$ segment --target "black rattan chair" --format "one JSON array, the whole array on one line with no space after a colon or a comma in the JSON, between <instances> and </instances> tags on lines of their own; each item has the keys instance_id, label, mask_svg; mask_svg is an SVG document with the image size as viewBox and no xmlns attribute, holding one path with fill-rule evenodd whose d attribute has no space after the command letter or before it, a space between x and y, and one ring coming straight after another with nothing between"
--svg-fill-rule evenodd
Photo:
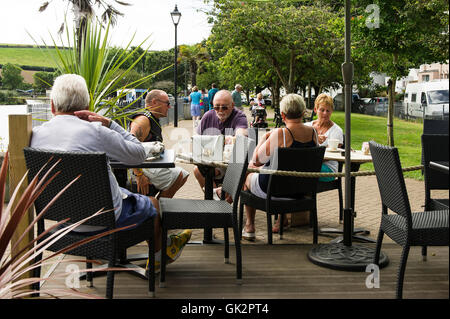
<instances>
[{"instance_id":1,"label":"black rattan chair","mask_svg":"<svg viewBox=\"0 0 450 319\"><path fill-rule=\"evenodd\" d=\"M425 191L425 210L430 210L449 209L449 198L431 198L431 190L449 190L449 184L448 175L443 174L432 169L429 166L430 161L449 161L449 135L424 135L421 136L422 142L422 151L424 162L423 161L424 169Z\"/></svg>"},{"instance_id":2,"label":"black rattan chair","mask_svg":"<svg viewBox=\"0 0 450 319\"><path fill-rule=\"evenodd\" d=\"M285 214L306 211L310 211L310 218L313 229L313 243L316 244L318 239L318 228L316 198L318 178L270 175L267 192L267 198L262 198L255 195L248 191L241 191L239 216L240 226L240 237L242 230L244 205L248 205L262 211L266 212L267 216L268 243L272 245L272 223L271 216L279 214L281 215L280 225L283 225ZM325 147L313 147L311 148L278 148L274 153L273 161L278 163L277 169L285 171L314 172L320 172L325 150ZM293 198L293 200L276 200L271 197ZM282 240L283 230L280 226L280 238Z\"/></svg>"},{"instance_id":3,"label":"black rattan chair","mask_svg":"<svg viewBox=\"0 0 450 319\"><path fill-rule=\"evenodd\" d=\"M339 222L343 222L343 202L342 181L342 177L338 177L333 180L334 181L324 182L319 180L318 182L318 186L317 193L328 192L326 191L336 190L338 191L339 207ZM344 162L338 162L338 172L341 173L343 168ZM344 137L344 142L341 148L345 148L345 135Z\"/></svg>"},{"instance_id":4,"label":"black rattan chair","mask_svg":"<svg viewBox=\"0 0 450 319\"><path fill-rule=\"evenodd\" d=\"M112 199L108 174L107 158L104 153L82 152L63 152L42 150L26 147L24 150L26 165L29 170L28 177L30 181L51 158L50 164L54 164L57 160L62 159L56 168L61 172L46 188L42 194L34 202L37 213L41 211L55 196L58 192L76 177L82 175L50 208L38 222L38 235L45 231L45 220L60 221L69 217L71 222L77 222L89 216L103 208L106 210L114 208ZM84 256L88 260L98 259L107 260L109 267L118 267L117 259L123 257L127 248L135 245L146 240L150 241L149 250L149 256L154 256L154 222L153 218L132 229L119 231L103 237L68 251L69 255ZM90 219L82 225L99 226L104 227L105 231L116 229L114 212L110 211ZM50 246L48 250L55 252L90 236L79 232L72 231ZM114 276L114 271L107 271L107 277L106 298L113 298ZM155 280L154 267L151 266L149 281L149 295L154 296L154 284ZM92 274L88 272L86 276L92 286ZM36 268L34 275L40 277L40 268ZM91 268L92 264L87 262L87 268ZM41 260L42 255L36 259ZM41 173L41 178L45 173Z\"/></svg>"},{"instance_id":5,"label":"black rattan chair","mask_svg":"<svg viewBox=\"0 0 450 319\"><path fill-rule=\"evenodd\" d=\"M449 130L449 121L447 120L431 119L424 119L423 122L423 134L426 135L447 135L447 139L448 138ZM424 156L423 143L422 146L422 158L421 156L422 165L424 165ZM424 170L422 170L422 174L424 174Z\"/></svg>"},{"instance_id":6,"label":"black rattan chair","mask_svg":"<svg viewBox=\"0 0 450 319\"><path fill-rule=\"evenodd\" d=\"M439 134L448 135L449 133L449 121L447 120L426 119L425 119L424 118L423 125L423 134Z\"/></svg>"},{"instance_id":7,"label":"black rattan chair","mask_svg":"<svg viewBox=\"0 0 450 319\"><path fill-rule=\"evenodd\" d=\"M162 251L165 251L167 243L166 237L169 229L198 228L224 228L225 250L225 262L228 263L229 259L229 241L228 228L232 228L235 242L237 280L240 285L242 278L242 267L241 248L239 238L237 218L237 212L240 193L245 179L248 162L247 154L248 156L249 141L254 141L242 136L237 136L232 157L225 174L222 186L222 193L220 201L212 200L200 200L159 198L161 215L162 233ZM166 257L164 253L161 259L160 287L165 287L165 279ZM225 193L229 194L233 200L231 206L225 199Z\"/></svg>"},{"instance_id":8,"label":"black rattan chair","mask_svg":"<svg viewBox=\"0 0 450 319\"><path fill-rule=\"evenodd\" d=\"M403 246L402 254L398 272L396 295L398 299L402 299L403 283L404 275L409 252L411 246L447 246L449 243L449 210L438 210L412 213L411 210L397 148L380 145L372 141L369 144L381 197L382 205L382 215L381 222L374 259L374 263L378 265L382 241L385 233L388 236L398 244ZM389 209L396 214L387 214Z\"/></svg>"}]
</instances>

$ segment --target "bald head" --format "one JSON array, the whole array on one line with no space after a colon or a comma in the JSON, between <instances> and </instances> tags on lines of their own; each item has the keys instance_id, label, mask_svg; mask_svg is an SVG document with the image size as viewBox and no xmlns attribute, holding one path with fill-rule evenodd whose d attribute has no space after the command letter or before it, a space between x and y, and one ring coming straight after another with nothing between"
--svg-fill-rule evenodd
<instances>
[{"instance_id":1,"label":"bald head","mask_svg":"<svg viewBox=\"0 0 450 319\"><path fill-rule=\"evenodd\" d=\"M170 101L167 93L161 90L156 89L149 91L147 95L145 101L146 109L150 111L154 117L159 118L167 116L170 105Z\"/></svg>"},{"instance_id":2,"label":"bald head","mask_svg":"<svg viewBox=\"0 0 450 319\"><path fill-rule=\"evenodd\" d=\"M217 116L221 122L225 122L227 118L231 115L234 105L234 103L232 97L231 92L227 90L219 90L214 96L213 103L214 109L216 113Z\"/></svg>"},{"instance_id":3,"label":"bald head","mask_svg":"<svg viewBox=\"0 0 450 319\"><path fill-rule=\"evenodd\" d=\"M232 96L231 92L227 90L224 89L217 92L214 97L214 102L215 102L217 98L226 100L230 103L233 103Z\"/></svg>"},{"instance_id":4,"label":"bald head","mask_svg":"<svg viewBox=\"0 0 450 319\"><path fill-rule=\"evenodd\" d=\"M153 99L158 99L158 98L167 96L166 92L162 91L163 90L154 89L147 93L145 100L146 105L150 105Z\"/></svg>"}]
</instances>

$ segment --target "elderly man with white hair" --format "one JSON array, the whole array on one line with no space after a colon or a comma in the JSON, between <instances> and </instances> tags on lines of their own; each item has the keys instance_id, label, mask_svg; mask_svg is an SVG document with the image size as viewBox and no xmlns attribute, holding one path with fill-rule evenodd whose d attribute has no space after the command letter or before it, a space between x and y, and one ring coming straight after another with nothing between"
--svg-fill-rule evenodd
<instances>
[{"instance_id":1,"label":"elderly man with white hair","mask_svg":"<svg viewBox=\"0 0 450 319\"><path fill-rule=\"evenodd\" d=\"M109 158L114 159L129 165L137 165L146 159L146 153L139 140L112 120L88 110L90 98L86 83L83 77L75 74L65 74L56 78L51 93L51 110L54 116L51 120L33 129L30 146L34 148L63 151L104 152ZM161 257L161 228L158 202L155 198L133 193L119 186L111 169L108 164L108 171L111 191L115 212L116 226L121 227L133 224L139 224L150 218L155 218L155 255L156 267L158 271ZM187 230L177 235L172 235L168 239L167 255L172 262L180 255L181 251L191 236L191 231ZM74 230L80 232L99 232L102 230L92 226L82 225ZM142 203L142 205L133 205L133 202Z\"/></svg>"}]
</instances>

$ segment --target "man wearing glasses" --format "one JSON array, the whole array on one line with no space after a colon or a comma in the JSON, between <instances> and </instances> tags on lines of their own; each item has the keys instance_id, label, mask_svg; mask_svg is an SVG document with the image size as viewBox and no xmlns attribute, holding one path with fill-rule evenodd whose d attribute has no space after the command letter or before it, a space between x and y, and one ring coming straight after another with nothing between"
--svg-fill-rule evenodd
<instances>
[{"instance_id":1,"label":"man wearing glasses","mask_svg":"<svg viewBox=\"0 0 450 319\"><path fill-rule=\"evenodd\" d=\"M139 141L144 142L163 141L162 130L159 119L163 117L167 117L168 111L170 107L170 102L167 93L161 90L151 90L146 96L145 100L146 112L135 114L130 125L130 133L134 135ZM154 195L160 191L158 198L163 197L172 198L177 191L184 185L189 175L187 171L179 167L173 168L151 168L145 169L137 168L132 168L133 176L132 180L136 182L137 192L146 195Z\"/></svg>"},{"instance_id":2,"label":"man wearing glasses","mask_svg":"<svg viewBox=\"0 0 450 319\"><path fill-rule=\"evenodd\" d=\"M215 94L213 102L213 109L204 114L197 128L197 133L200 135L229 135L233 136L238 135L243 135L248 136L247 130L248 126L248 121L245 114L241 111L235 108L231 93L227 90L221 90ZM205 179L207 168L200 165L194 168L194 174L202 189L205 185ZM215 182L220 182L225 174L225 170L220 168L215 168Z\"/></svg>"}]
</instances>

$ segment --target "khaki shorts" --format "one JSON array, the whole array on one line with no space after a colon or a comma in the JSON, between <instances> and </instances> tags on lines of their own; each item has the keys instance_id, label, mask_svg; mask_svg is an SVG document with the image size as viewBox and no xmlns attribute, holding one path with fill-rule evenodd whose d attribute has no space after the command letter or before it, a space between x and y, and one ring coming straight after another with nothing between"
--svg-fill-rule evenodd
<instances>
[{"instance_id":1,"label":"khaki shorts","mask_svg":"<svg viewBox=\"0 0 450 319\"><path fill-rule=\"evenodd\" d=\"M153 184L157 189L162 190L166 190L170 188L177 179L181 172L183 174L183 178L189 176L189 172L184 169L180 167L176 167L174 168L143 168L142 170L145 176L149 178L151 184ZM132 181L135 182L135 176L131 174Z\"/></svg>"}]
</instances>

